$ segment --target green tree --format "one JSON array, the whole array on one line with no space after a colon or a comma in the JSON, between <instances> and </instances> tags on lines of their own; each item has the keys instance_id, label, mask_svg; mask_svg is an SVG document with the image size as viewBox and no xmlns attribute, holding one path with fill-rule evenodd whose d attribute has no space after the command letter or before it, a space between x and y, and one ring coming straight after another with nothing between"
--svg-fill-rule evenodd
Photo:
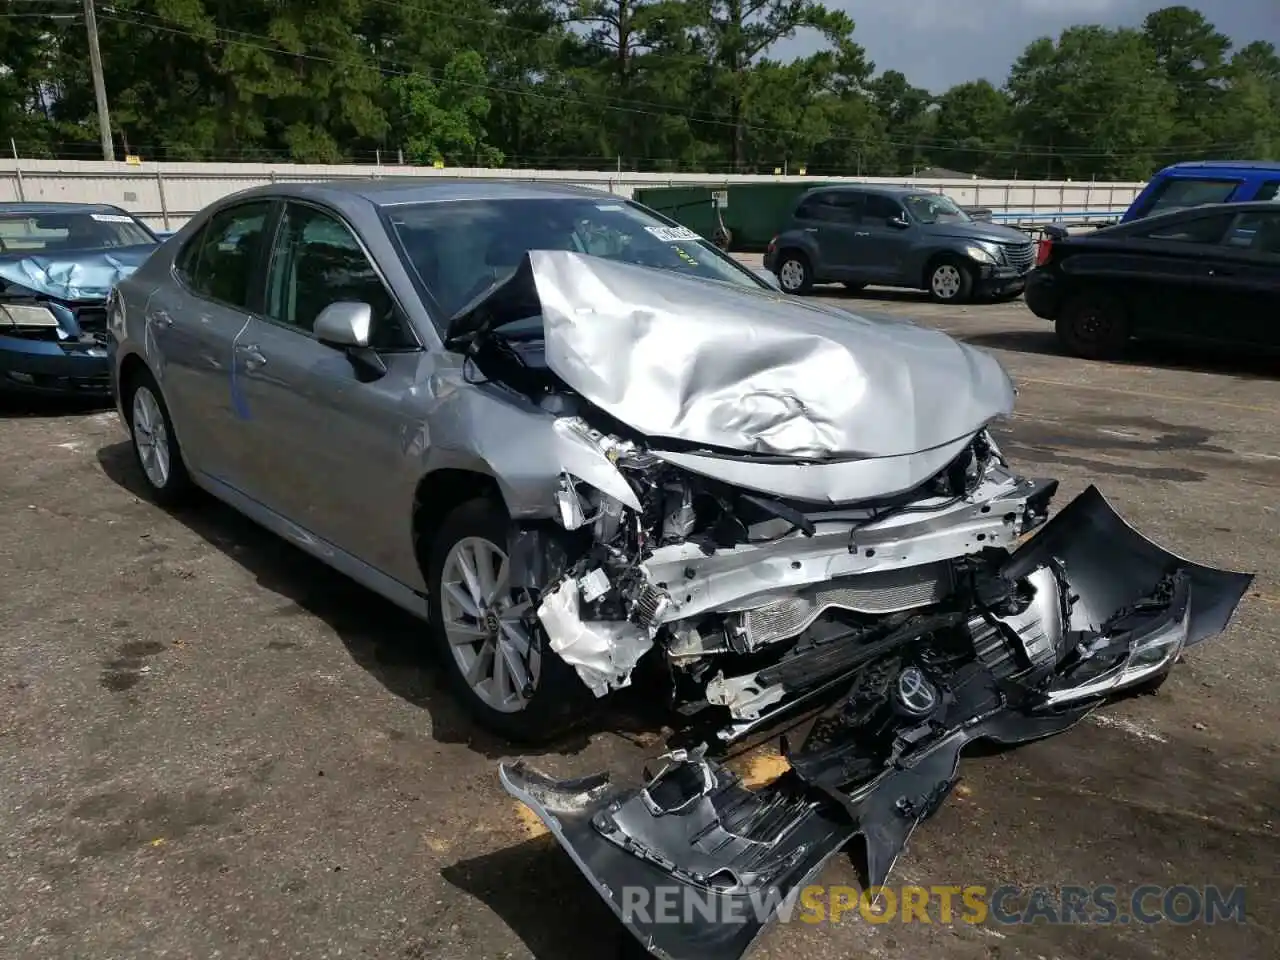
<instances>
[{"instance_id":1,"label":"green tree","mask_svg":"<svg viewBox=\"0 0 1280 960\"><path fill-rule=\"evenodd\" d=\"M747 102L752 92L751 74L754 62L781 40L792 36L801 28L813 29L835 44L852 44L853 21L842 12L830 10L814 0L693 0L703 12L699 32L704 39L712 64L710 89L728 105L725 113L729 135L729 163L734 170L741 168L747 149Z\"/></svg>"},{"instance_id":2,"label":"green tree","mask_svg":"<svg viewBox=\"0 0 1280 960\"><path fill-rule=\"evenodd\" d=\"M938 142L948 144L943 164L951 169L991 176L1000 175L1008 170L1012 144L1010 103L1006 94L984 79L954 86L938 98L934 132Z\"/></svg>"},{"instance_id":3,"label":"green tree","mask_svg":"<svg viewBox=\"0 0 1280 960\"><path fill-rule=\"evenodd\" d=\"M1174 89L1173 127L1168 145L1182 159L1216 156L1223 145L1219 139L1225 134L1221 121L1222 99L1229 70L1230 39L1219 31L1198 11L1179 4L1153 12L1144 19L1143 34L1153 50L1158 63Z\"/></svg>"},{"instance_id":4,"label":"green tree","mask_svg":"<svg viewBox=\"0 0 1280 960\"><path fill-rule=\"evenodd\" d=\"M491 108L485 92L485 74L480 55L473 50L454 54L438 82L422 75L399 77L390 82L398 100L394 127L408 162L419 164L448 163L452 165L481 166L501 163L502 151L487 143L483 123Z\"/></svg>"},{"instance_id":5,"label":"green tree","mask_svg":"<svg viewBox=\"0 0 1280 960\"><path fill-rule=\"evenodd\" d=\"M927 90L913 86L905 75L898 71L890 70L883 73L866 86L872 102L885 121L887 137L894 147L892 168L885 173L908 172L929 162L930 151L926 141L931 140L934 130L934 118L930 112L934 99Z\"/></svg>"},{"instance_id":6,"label":"green tree","mask_svg":"<svg viewBox=\"0 0 1280 960\"><path fill-rule=\"evenodd\" d=\"M1226 83L1220 101L1220 111L1215 127L1215 133L1224 143L1234 145L1233 156L1251 158L1280 158L1280 57L1271 43L1256 41L1235 52L1226 73Z\"/></svg>"},{"instance_id":7,"label":"green tree","mask_svg":"<svg viewBox=\"0 0 1280 960\"><path fill-rule=\"evenodd\" d=\"M54 38L65 25L45 15L24 13L0 19L0 128L24 156L47 156L53 153L57 137L50 110L52 98L56 96L59 77L51 55L54 48ZM0 149L10 150L10 143L3 143Z\"/></svg>"},{"instance_id":8,"label":"green tree","mask_svg":"<svg viewBox=\"0 0 1280 960\"><path fill-rule=\"evenodd\" d=\"M1013 65L1007 87L1013 110L1013 128L1019 143L1016 161L1020 175L1077 178L1096 177L1126 179L1145 178L1158 166L1171 132L1170 115L1176 101L1175 89L1142 34L1129 29L1109 30L1095 25L1065 29L1056 43L1047 37L1033 42Z\"/></svg>"}]
</instances>

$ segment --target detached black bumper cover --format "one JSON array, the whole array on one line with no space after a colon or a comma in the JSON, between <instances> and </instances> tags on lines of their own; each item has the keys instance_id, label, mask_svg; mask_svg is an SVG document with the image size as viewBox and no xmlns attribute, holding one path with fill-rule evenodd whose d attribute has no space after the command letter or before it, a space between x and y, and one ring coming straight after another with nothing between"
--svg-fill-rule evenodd
<instances>
[{"instance_id":1,"label":"detached black bumper cover","mask_svg":"<svg viewBox=\"0 0 1280 960\"><path fill-rule=\"evenodd\" d=\"M1015 579L1050 561L1061 571L1074 602L1068 619L1074 650L1051 671L1029 679L999 679L978 661L956 670L946 684L944 706L928 723L899 732L890 761L872 776L850 783L847 771L857 768L858 728L842 723L839 705L818 721L798 749L783 746L793 770L762 790L750 791L714 760L677 753L639 789L613 786L606 775L573 781L554 781L518 763L499 768L504 787L539 816L620 919L651 954L669 960L738 960L771 919L851 837L864 836L870 887L884 884L914 829L940 807L957 781L957 768L963 747L982 739L1014 745L1063 732L1101 705L1109 695L1162 678L1185 647L1222 631L1254 578L1185 561L1144 538L1121 519L1093 486L1048 522L1034 538L1009 557L1001 574Z\"/></svg>"}]
</instances>

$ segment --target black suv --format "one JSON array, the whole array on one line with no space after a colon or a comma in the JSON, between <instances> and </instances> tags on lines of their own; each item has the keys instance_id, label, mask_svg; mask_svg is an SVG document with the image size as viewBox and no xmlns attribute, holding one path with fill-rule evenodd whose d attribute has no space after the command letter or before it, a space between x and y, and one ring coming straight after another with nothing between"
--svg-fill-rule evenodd
<instances>
[{"instance_id":1,"label":"black suv","mask_svg":"<svg viewBox=\"0 0 1280 960\"><path fill-rule=\"evenodd\" d=\"M786 228L771 241L763 265L777 276L781 288L788 293L806 294L815 283L841 282L854 291L871 284L926 290L936 302L962 303L977 296L1017 296L1035 262L1035 244L1018 230L971 218L944 194L903 187L858 185L815 188L802 195Z\"/></svg>"}]
</instances>

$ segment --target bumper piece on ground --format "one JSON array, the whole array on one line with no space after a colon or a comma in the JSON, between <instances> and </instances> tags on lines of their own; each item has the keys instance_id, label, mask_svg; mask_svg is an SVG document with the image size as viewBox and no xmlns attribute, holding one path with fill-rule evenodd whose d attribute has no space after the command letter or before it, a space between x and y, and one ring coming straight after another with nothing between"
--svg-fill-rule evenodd
<instances>
[{"instance_id":1,"label":"bumper piece on ground","mask_svg":"<svg viewBox=\"0 0 1280 960\"><path fill-rule=\"evenodd\" d=\"M796 750L782 742L792 771L756 792L712 760L678 751L641 788L616 788L605 775L574 781L554 781L519 763L499 767L505 789L539 816L622 922L651 954L670 960L736 960L846 842L860 834L866 843L868 886L883 886L914 830L940 807L955 785L962 749L980 740L1017 744L1065 732L1116 693L1160 681L1185 647L1224 630L1253 577L1184 561L1135 532L1091 486L1006 559L1001 579L1033 582L1062 613L1060 637L1030 667L1010 675L979 655L957 665L952 651L936 647L932 625L904 644L894 644L848 679L849 691L816 719Z\"/></svg>"}]
</instances>

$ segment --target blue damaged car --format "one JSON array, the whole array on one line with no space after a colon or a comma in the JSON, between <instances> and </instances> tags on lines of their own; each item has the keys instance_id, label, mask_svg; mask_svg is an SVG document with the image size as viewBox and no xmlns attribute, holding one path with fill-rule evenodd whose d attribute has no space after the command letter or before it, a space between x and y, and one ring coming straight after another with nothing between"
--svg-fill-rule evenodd
<instances>
[{"instance_id":1,"label":"blue damaged car","mask_svg":"<svg viewBox=\"0 0 1280 960\"><path fill-rule=\"evenodd\" d=\"M103 204L46 203L0 203L0 393L111 395L106 336L107 301L114 286L141 265L161 241L148 227L121 208Z\"/></svg>"}]
</instances>

